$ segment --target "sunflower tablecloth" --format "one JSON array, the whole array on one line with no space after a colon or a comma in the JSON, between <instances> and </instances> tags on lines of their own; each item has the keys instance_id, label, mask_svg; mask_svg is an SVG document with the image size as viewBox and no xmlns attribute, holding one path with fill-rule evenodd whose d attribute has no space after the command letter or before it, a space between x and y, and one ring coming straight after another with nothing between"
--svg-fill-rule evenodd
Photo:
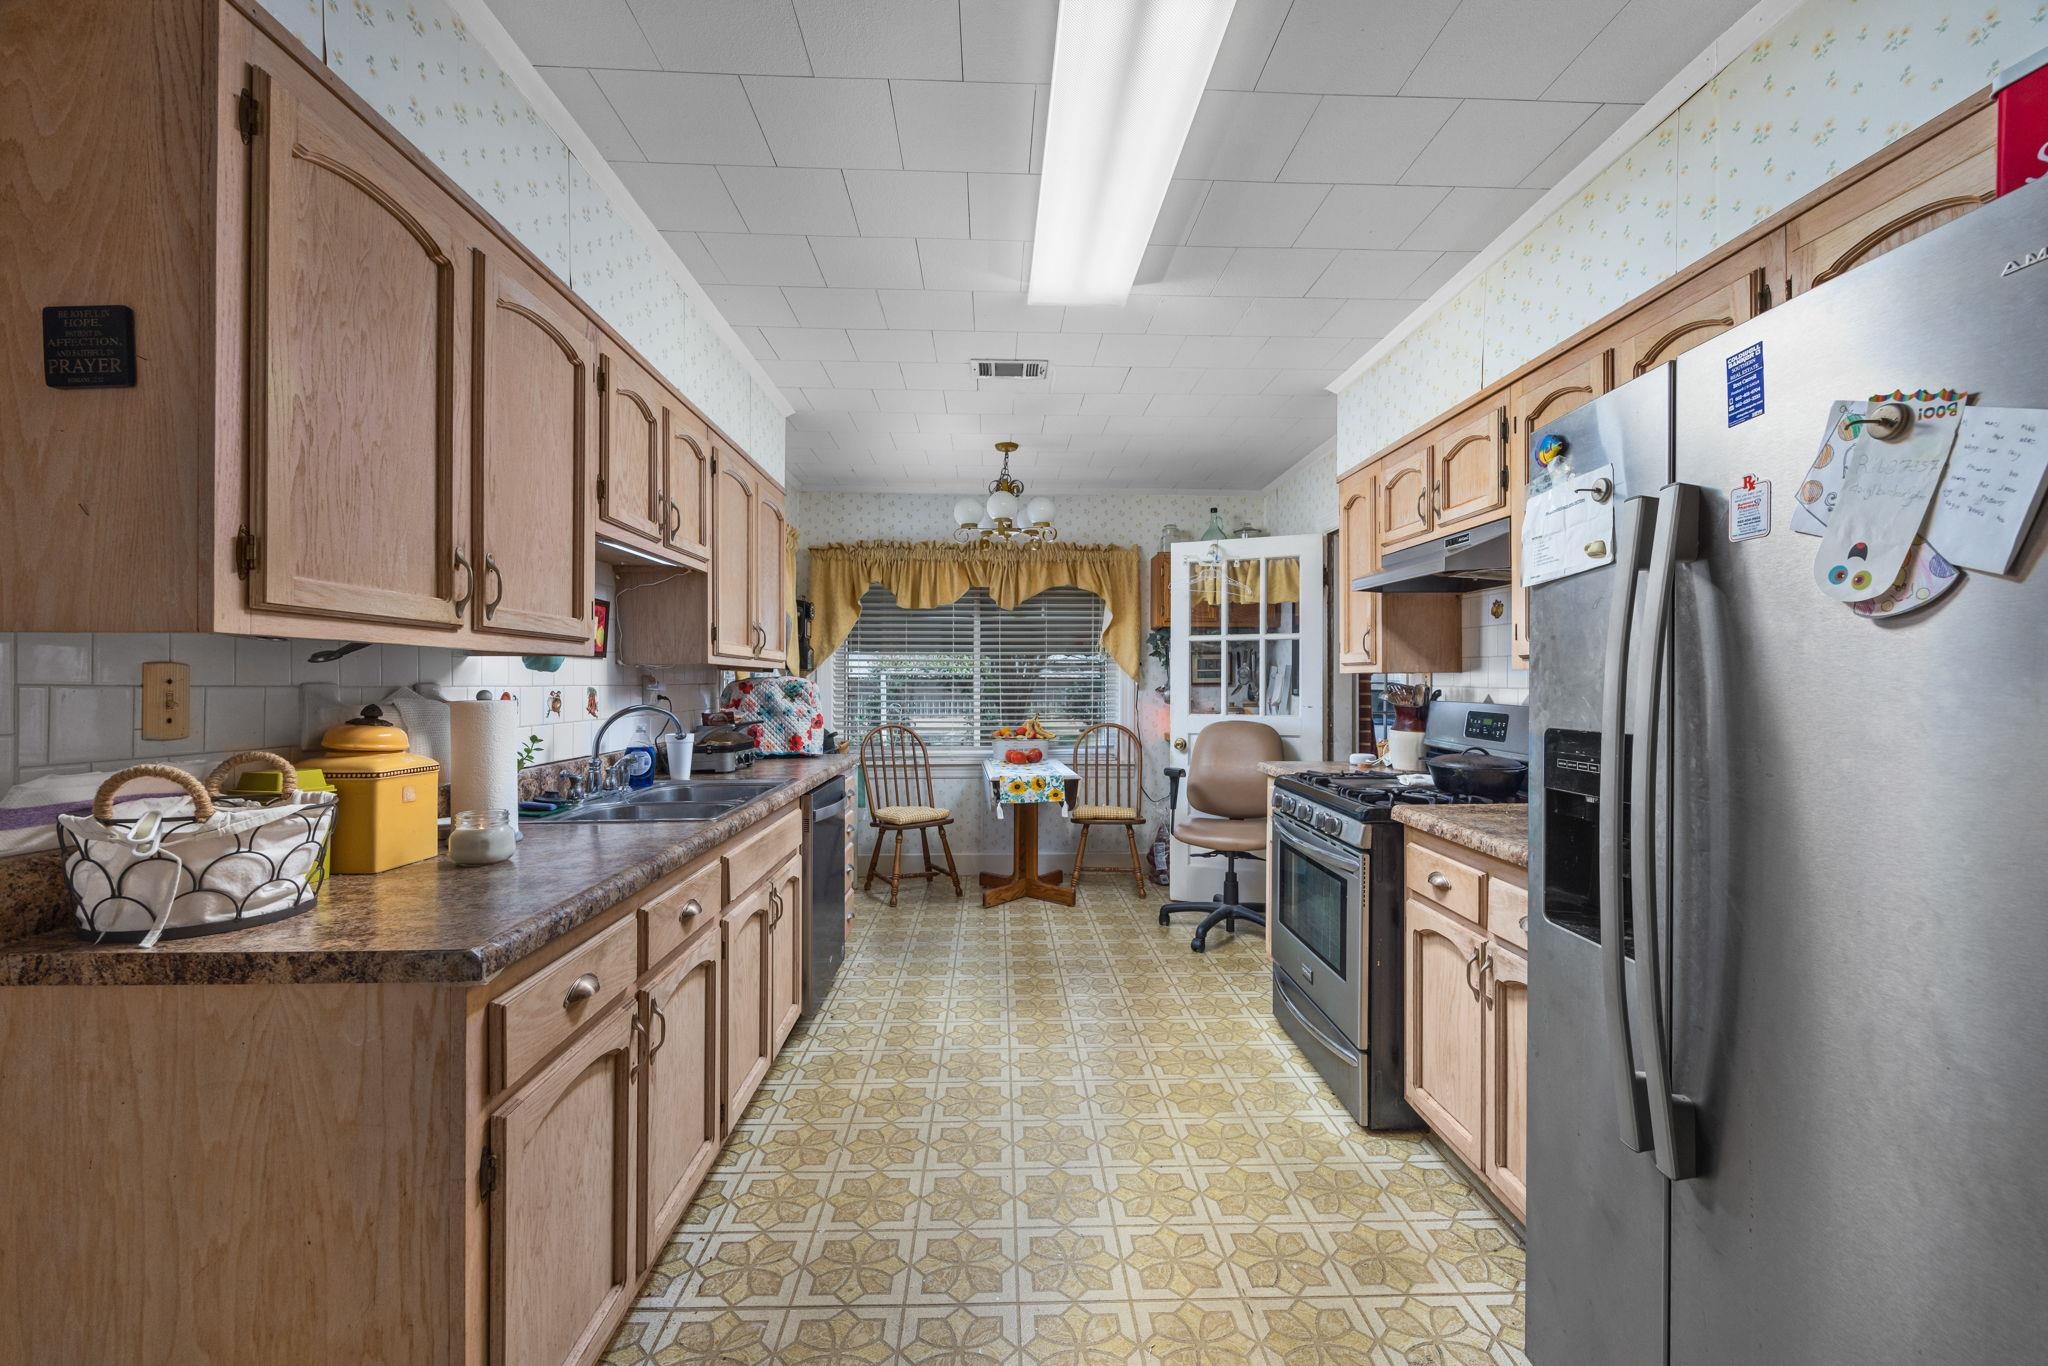
<instances>
[{"instance_id":1,"label":"sunflower tablecloth","mask_svg":"<svg viewBox=\"0 0 2048 1366\"><path fill-rule=\"evenodd\" d=\"M1030 803L1064 804L1067 797L1068 785L1077 778L1076 771L1059 761L1050 759L1024 764L1010 764L987 758L982 761L991 803L1000 819L1003 806Z\"/></svg>"}]
</instances>

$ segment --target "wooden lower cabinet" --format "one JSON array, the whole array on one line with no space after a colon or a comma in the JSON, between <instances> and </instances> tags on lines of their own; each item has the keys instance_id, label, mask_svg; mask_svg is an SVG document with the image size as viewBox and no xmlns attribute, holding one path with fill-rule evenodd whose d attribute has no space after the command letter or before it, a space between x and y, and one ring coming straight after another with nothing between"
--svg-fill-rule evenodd
<instances>
[{"instance_id":1,"label":"wooden lower cabinet","mask_svg":"<svg viewBox=\"0 0 2048 1366\"><path fill-rule=\"evenodd\" d=\"M639 1219L636 1270L643 1271L656 1260L668 1231L674 1228L718 1154L723 1139L719 1061L722 1013L722 936L708 923L666 968L659 969L640 993L646 1062L639 1090Z\"/></svg>"},{"instance_id":2,"label":"wooden lower cabinet","mask_svg":"<svg viewBox=\"0 0 2048 1366\"><path fill-rule=\"evenodd\" d=\"M770 879L769 892L771 907L768 934L767 1002L773 1053L779 1052L801 1015L803 1000L803 946L806 932L804 918L803 856L800 852L785 862Z\"/></svg>"},{"instance_id":3,"label":"wooden lower cabinet","mask_svg":"<svg viewBox=\"0 0 2048 1366\"><path fill-rule=\"evenodd\" d=\"M490 1206L489 1359L494 1366L554 1366L591 1361L601 1352L638 1279L632 1261L637 1018L630 1004L622 1003L579 1035L579 1041L502 1103L488 1125L496 1171Z\"/></svg>"},{"instance_id":4,"label":"wooden lower cabinet","mask_svg":"<svg viewBox=\"0 0 2048 1366\"><path fill-rule=\"evenodd\" d=\"M768 888L764 886L742 897L727 910L720 927L724 948L724 1019L722 1063L726 1125L736 1124L765 1076L773 1055L768 986L770 948Z\"/></svg>"},{"instance_id":5,"label":"wooden lower cabinet","mask_svg":"<svg viewBox=\"0 0 2048 1366\"><path fill-rule=\"evenodd\" d=\"M1526 1218L1527 1191L1528 1073L1528 965L1525 956L1496 939L1490 940L1482 978L1486 1021L1485 1076L1487 1097L1481 1175L1517 1217Z\"/></svg>"},{"instance_id":6,"label":"wooden lower cabinet","mask_svg":"<svg viewBox=\"0 0 2048 1366\"><path fill-rule=\"evenodd\" d=\"M1406 1098L1434 1132L1475 1170L1480 1168L1484 1086L1484 1012L1478 983L1486 936L1454 917L1412 897L1407 901L1404 958L1407 1022L1405 1061Z\"/></svg>"}]
</instances>

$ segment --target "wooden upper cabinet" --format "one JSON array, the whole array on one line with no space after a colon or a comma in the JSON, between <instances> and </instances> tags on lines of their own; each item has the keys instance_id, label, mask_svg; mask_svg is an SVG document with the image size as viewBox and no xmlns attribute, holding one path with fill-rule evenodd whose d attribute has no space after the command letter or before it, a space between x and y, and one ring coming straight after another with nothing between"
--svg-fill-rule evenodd
<instances>
[{"instance_id":1,"label":"wooden upper cabinet","mask_svg":"<svg viewBox=\"0 0 2048 1366\"><path fill-rule=\"evenodd\" d=\"M716 927L708 927L647 985L642 994L645 1064L640 1093L639 1237L636 1269L643 1270L659 1254L662 1241L678 1221L721 1148L719 1054L722 1005L720 975L722 941Z\"/></svg>"},{"instance_id":2,"label":"wooden upper cabinet","mask_svg":"<svg viewBox=\"0 0 2048 1366\"><path fill-rule=\"evenodd\" d=\"M1434 466L1432 492L1434 533L1442 536L1498 517L1507 506L1505 412L1495 405L1463 417L1432 439Z\"/></svg>"},{"instance_id":3,"label":"wooden upper cabinet","mask_svg":"<svg viewBox=\"0 0 2048 1366\"><path fill-rule=\"evenodd\" d=\"M758 659L765 663L783 663L787 658L787 639L790 627L786 605L785 546L786 522L781 494L763 480L756 501L755 534L751 548L753 617L759 632Z\"/></svg>"},{"instance_id":4,"label":"wooden upper cabinet","mask_svg":"<svg viewBox=\"0 0 2048 1366\"><path fill-rule=\"evenodd\" d=\"M1659 298L1648 303L1603 335L1600 344L1612 346L1615 384L1624 384L1762 313L1775 299L1772 281L1784 278L1784 236L1775 232L1746 249L1694 275Z\"/></svg>"},{"instance_id":5,"label":"wooden upper cabinet","mask_svg":"<svg viewBox=\"0 0 2048 1366\"><path fill-rule=\"evenodd\" d=\"M710 555L710 486L711 438L707 425L679 401L671 398L664 408L667 453L665 545L685 558L702 563Z\"/></svg>"},{"instance_id":6,"label":"wooden upper cabinet","mask_svg":"<svg viewBox=\"0 0 2048 1366\"><path fill-rule=\"evenodd\" d=\"M1537 431L1613 388L1612 353L1602 345L1569 352L1516 382L1509 394L1508 492L1511 532L1511 579L1512 657L1517 664L1528 664L1530 647L1530 593L1522 581L1522 518Z\"/></svg>"},{"instance_id":7,"label":"wooden upper cabinet","mask_svg":"<svg viewBox=\"0 0 2048 1366\"><path fill-rule=\"evenodd\" d=\"M710 651L714 661L738 661L743 667L758 656L759 640L750 575L753 567L758 495L751 467L738 459L728 450L718 449L713 462L711 503L712 533Z\"/></svg>"},{"instance_id":8,"label":"wooden upper cabinet","mask_svg":"<svg viewBox=\"0 0 2048 1366\"><path fill-rule=\"evenodd\" d=\"M603 1350L611 1323L637 1280L632 1269L635 1057L636 1017L632 1004L622 1002L607 1017L590 1025L564 1053L506 1100L488 1122L489 1149L498 1167L490 1201L489 1338L491 1361L506 1366L555 1366L592 1361Z\"/></svg>"},{"instance_id":9,"label":"wooden upper cabinet","mask_svg":"<svg viewBox=\"0 0 2048 1366\"><path fill-rule=\"evenodd\" d=\"M651 547L660 548L667 519L663 412L666 395L639 364L615 349L607 349L599 356L598 385L601 408L598 490L599 516L605 521Z\"/></svg>"},{"instance_id":10,"label":"wooden upper cabinet","mask_svg":"<svg viewBox=\"0 0 2048 1366\"><path fill-rule=\"evenodd\" d=\"M1378 669L1376 631L1380 594L1350 589L1350 582L1373 572L1377 568L1373 496L1375 477L1370 465L1338 482L1339 522L1339 665L1342 672L1372 672Z\"/></svg>"},{"instance_id":11,"label":"wooden upper cabinet","mask_svg":"<svg viewBox=\"0 0 2048 1366\"><path fill-rule=\"evenodd\" d=\"M1831 280L1985 204L1995 197L1996 109L1987 105L1953 124L1917 148L1870 173L1853 178L1843 189L1793 220L1786 229L1792 290L1796 294Z\"/></svg>"},{"instance_id":12,"label":"wooden upper cabinet","mask_svg":"<svg viewBox=\"0 0 2048 1366\"><path fill-rule=\"evenodd\" d=\"M1434 526L1432 495L1432 451L1425 441L1382 457L1370 467L1374 472L1374 524L1378 548L1382 551L1429 536Z\"/></svg>"},{"instance_id":13,"label":"wooden upper cabinet","mask_svg":"<svg viewBox=\"0 0 2048 1366\"><path fill-rule=\"evenodd\" d=\"M250 582L250 608L454 629L465 499L468 261L456 208L427 176L373 138L340 100L295 66L249 69L250 91L260 112L249 152L248 327Z\"/></svg>"},{"instance_id":14,"label":"wooden upper cabinet","mask_svg":"<svg viewBox=\"0 0 2048 1366\"><path fill-rule=\"evenodd\" d=\"M588 522L590 453L594 420L590 374L594 349L591 329L579 310L515 257L478 251L474 255L473 505L475 554L456 590L472 602L472 619L477 631L580 641L590 638L594 576L592 531Z\"/></svg>"},{"instance_id":15,"label":"wooden upper cabinet","mask_svg":"<svg viewBox=\"0 0 2048 1366\"><path fill-rule=\"evenodd\" d=\"M1528 964L1523 955L1502 945L1497 938L1490 943L1483 977L1485 1018L1485 1126L1481 1174L1517 1216L1526 1218L1528 1163Z\"/></svg>"}]
</instances>

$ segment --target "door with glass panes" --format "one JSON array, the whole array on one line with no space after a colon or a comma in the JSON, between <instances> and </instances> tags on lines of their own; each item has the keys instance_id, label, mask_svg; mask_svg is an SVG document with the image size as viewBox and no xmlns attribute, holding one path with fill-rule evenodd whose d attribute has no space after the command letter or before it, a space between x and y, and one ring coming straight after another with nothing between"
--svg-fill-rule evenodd
<instances>
[{"instance_id":1,"label":"door with glass panes","mask_svg":"<svg viewBox=\"0 0 2048 1366\"><path fill-rule=\"evenodd\" d=\"M1260 721L1279 732L1287 759L1322 760L1327 684L1325 664L1324 539L1318 534L1180 543L1171 548L1172 620L1170 678L1172 765L1186 767L1201 730L1220 719ZM1176 899L1206 899L1221 890L1223 859L1191 857L1187 845L1173 842L1170 889ZM1263 867L1255 862L1240 861L1241 894L1254 902L1262 900ZM1184 795L1178 818L1195 811Z\"/></svg>"}]
</instances>

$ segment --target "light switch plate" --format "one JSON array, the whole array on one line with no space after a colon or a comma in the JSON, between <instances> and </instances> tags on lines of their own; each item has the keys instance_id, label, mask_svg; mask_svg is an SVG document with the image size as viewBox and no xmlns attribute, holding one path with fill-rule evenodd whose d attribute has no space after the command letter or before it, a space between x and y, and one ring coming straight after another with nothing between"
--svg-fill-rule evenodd
<instances>
[{"instance_id":1,"label":"light switch plate","mask_svg":"<svg viewBox=\"0 0 2048 1366\"><path fill-rule=\"evenodd\" d=\"M141 735L144 740L178 740L190 738L192 732L191 673L189 664L170 661L152 661L142 664Z\"/></svg>"}]
</instances>

